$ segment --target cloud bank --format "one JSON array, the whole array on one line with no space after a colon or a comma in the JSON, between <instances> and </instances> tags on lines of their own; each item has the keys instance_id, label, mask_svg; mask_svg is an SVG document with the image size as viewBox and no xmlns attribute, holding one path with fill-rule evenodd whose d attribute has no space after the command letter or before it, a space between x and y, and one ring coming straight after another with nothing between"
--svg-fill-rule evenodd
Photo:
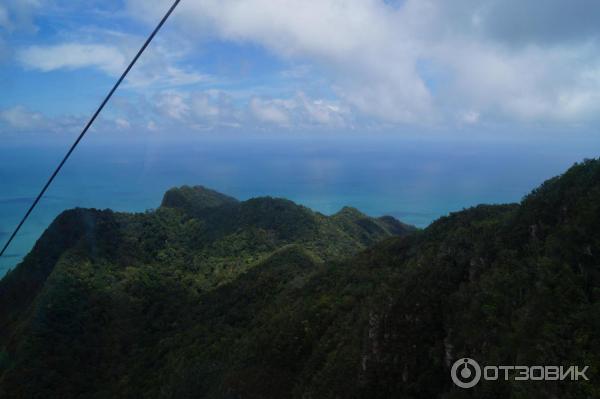
<instances>
[{"instance_id":1,"label":"cloud bank","mask_svg":"<svg viewBox=\"0 0 600 399\"><path fill-rule=\"evenodd\" d=\"M600 120L600 2L593 0L546 0L542 1L488 0L198 0L182 2L177 12L132 73L124 89L134 94L110 115L111 126L124 131L143 126L151 130L170 128L213 129L223 127L293 128L416 127L503 125L507 127L540 124L563 126L595 126ZM41 44L6 47L7 37L18 29L36 32L34 15L52 4L65 8L78 7L65 0L7 0L0 5L0 59L11 51L19 65L27 70L46 73L62 70L90 69L111 77L118 76L145 39L142 35L87 26L59 34ZM205 48L225 43L242 48L258 48L285 65L263 81L248 87L204 71L213 60L204 58ZM124 0L125 8L118 16L132 25L152 27L173 0ZM18 106L5 108L0 119L16 129L34 129L49 119L28 110L37 126L25 126L20 122L27 108ZM111 3L111 9L122 5Z\"/></svg>"},{"instance_id":2,"label":"cloud bank","mask_svg":"<svg viewBox=\"0 0 600 399\"><path fill-rule=\"evenodd\" d=\"M199 0L182 4L177 16L177 23L188 37L203 38L211 36L221 40L260 45L283 59L298 60L315 65L327 72L332 87L339 99L361 113L382 121L401 123L437 123L455 119L475 123L488 118L527 121L575 122L596 119L599 110L600 64L598 44L600 3L590 0L528 2L483 0L409 0L394 2L375 0ZM158 10L164 10L169 0L128 0L127 4L132 15L155 21ZM283 120L283 115L271 110L270 118Z\"/></svg>"}]
</instances>

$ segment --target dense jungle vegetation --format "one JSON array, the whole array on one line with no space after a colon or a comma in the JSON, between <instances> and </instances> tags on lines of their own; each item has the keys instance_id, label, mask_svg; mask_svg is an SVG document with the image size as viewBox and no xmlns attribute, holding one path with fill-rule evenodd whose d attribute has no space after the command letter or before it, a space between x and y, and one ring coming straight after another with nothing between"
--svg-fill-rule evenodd
<instances>
[{"instance_id":1,"label":"dense jungle vegetation","mask_svg":"<svg viewBox=\"0 0 600 399\"><path fill-rule=\"evenodd\" d=\"M362 398L600 398L600 160L586 160L540 186L518 204L478 206L448 215L421 231L389 217L371 218L349 207L329 217L282 199L260 198L242 202L202 187L183 187L168 191L159 209L139 215L87 209L69 210L56 219L23 262L0 281L0 398ZM483 364L534 365L590 365L588 382L483 381L470 391L454 387L448 373L453 361L468 356Z\"/></svg>"}]
</instances>

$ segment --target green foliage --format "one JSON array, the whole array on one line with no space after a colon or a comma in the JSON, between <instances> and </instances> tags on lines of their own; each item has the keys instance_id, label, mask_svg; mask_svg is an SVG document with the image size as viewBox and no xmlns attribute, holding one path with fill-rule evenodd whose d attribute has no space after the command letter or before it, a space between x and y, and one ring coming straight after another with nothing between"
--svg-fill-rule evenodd
<instances>
[{"instance_id":1,"label":"green foliage","mask_svg":"<svg viewBox=\"0 0 600 399\"><path fill-rule=\"evenodd\" d=\"M206 209L212 208L228 204L236 204L238 200L202 186L189 187L191 186L184 186L179 188L174 188L166 192L162 202L161 207L166 208L174 208L183 209L190 213L196 213Z\"/></svg>"},{"instance_id":2,"label":"green foliage","mask_svg":"<svg viewBox=\"0 0 600 399\"><path fill-rule=\"evenodd\" d=\"M421 232L390 218L372 219L349 207L328 218L285 200L266 198L240 202L199 187L170 190L158 211L133 215L87 210L69 211L56 220L25 261L0 283L0 396L10 398L62 397L109 398L449 398L480 397L493 398L600 397L598 377L600 366L600 161L586 161L542 185L519 205L479 206L443 217ZM561 365L590 365L590 383L483 382L469 392L454 387L449 378L449 366L464 355L486 364Z\"/></svg>"}]
</instances>

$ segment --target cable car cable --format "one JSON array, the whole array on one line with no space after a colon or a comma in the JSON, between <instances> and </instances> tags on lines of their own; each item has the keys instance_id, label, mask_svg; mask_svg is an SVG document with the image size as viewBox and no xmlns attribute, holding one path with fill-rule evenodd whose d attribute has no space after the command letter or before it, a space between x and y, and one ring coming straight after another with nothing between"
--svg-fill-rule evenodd
<instances>
[{"instance_id":1,"label":"cable car cable","mask_svg":"<svg viewBox=\"0 0 600 399\"><path fill-rule=\"evenodd\" d=\"M2 257L22 227L46 192L65 164L111 98L137 62L146 49L177 7L181 0L176 0L157 26L147 39L136 55L93 115L67 153L48 180L12 234L0 252L0 257Z\"/></svg>"}]
</instances>

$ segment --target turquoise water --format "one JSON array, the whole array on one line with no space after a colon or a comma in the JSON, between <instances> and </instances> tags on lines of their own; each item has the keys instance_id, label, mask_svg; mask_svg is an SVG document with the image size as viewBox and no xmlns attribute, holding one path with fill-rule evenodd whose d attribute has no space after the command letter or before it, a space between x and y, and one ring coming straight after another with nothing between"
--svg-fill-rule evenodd
<instances>
[{"instance_id":1,"label":"turquoise water","mask_svg":"<svg viewBox=\"0 0 600 399\"><path fill-rule=\"evenodd\" d=\"M534 142L480 139L403 138L396 136L287 136L259 136L207 136L176 140L166 136L142 140L131 137L118 139L85 141L67 165L4 258L0 260L0 276L20 261L44 230L61 211L75 207L109 208L120 211L142 211L159 206L163 192L172 186L201 184L241 199L267 195L288 198L329 215L346 205L354 206L373 216L388 214L421 227L450 212L481 203L501 203L517 201L544 180L561 172L577 160L597 156L599 143L587 140L561 142L546 140ZM5 240L29 205L54 166L65 152L67 141L59 140L54 143L37 144L12 142L0 145L0 242Z\"/></svg>"}]
</instances>

